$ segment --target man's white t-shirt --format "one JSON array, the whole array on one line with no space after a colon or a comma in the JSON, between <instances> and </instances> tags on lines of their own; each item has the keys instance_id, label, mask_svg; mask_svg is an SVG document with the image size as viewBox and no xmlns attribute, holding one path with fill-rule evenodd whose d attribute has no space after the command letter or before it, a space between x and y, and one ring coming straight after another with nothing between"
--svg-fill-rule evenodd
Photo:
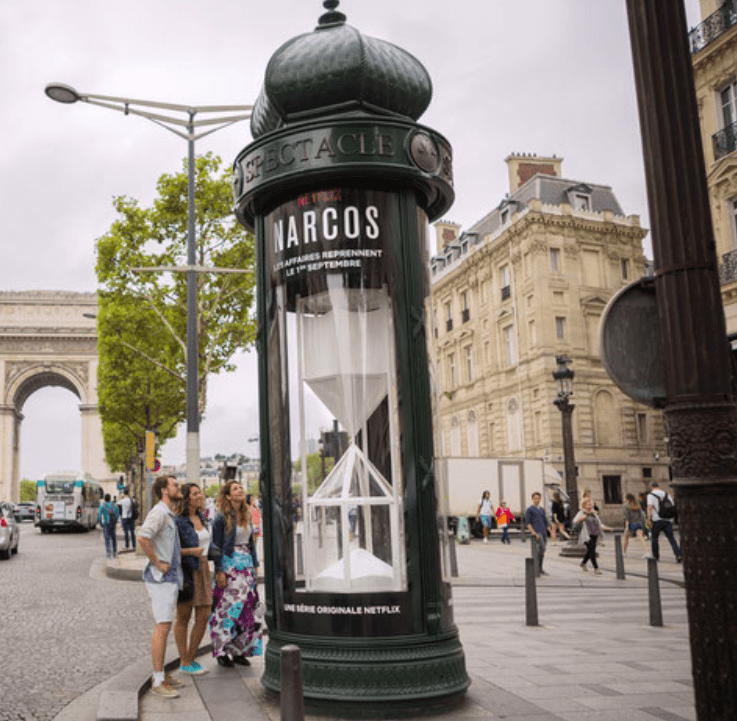
<instances>
[{"instance_id":1,"label":"man's white t-shirt","mask_svg":"<svg viewBox=\"0 0 737 721\"><path fill-rule=\"evenodd\" d=\"M652 507L652 521L668 521L672 522L673 519L661 518L658 512L661 500L665 498L668 494L662 489L658 489L655 491L651 491L647 497L647 503L648 507Z\"/></svg>"}]
</instances>

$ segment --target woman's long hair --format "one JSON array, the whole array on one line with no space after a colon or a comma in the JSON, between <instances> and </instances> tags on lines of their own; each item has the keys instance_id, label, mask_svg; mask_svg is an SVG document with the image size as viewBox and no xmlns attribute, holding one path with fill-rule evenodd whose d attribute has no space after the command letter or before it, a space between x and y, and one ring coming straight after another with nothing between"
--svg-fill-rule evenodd
<instances>
[{"instance_id":1,"label":"woman's long hair","mask_svg":"<svg viewBox=\"0 0 737 721\"><path fill-rule=\"evenodd\" d=\"M630 494L626 494L626 499L631 510L642 510L638 502L635 498L633 494L629 493Z\"/></svg>"},{"instance_id":2,"label":"woman's long hair","mask_svg":"<svg viewBox=\"0 0 737 721\"><path fill-rule=\"evenodd\" d=\"M236 509L231 500L230 496L231 490L234 485L241 485L236 481L231 481L222 485L219 491L217 504L225 520L226 531L230 533L232 529L232 514L235 513L237 525L247 528L250 522L250 513L244 498L243 503L239 509Z\"/></svg>"}]
</instances>

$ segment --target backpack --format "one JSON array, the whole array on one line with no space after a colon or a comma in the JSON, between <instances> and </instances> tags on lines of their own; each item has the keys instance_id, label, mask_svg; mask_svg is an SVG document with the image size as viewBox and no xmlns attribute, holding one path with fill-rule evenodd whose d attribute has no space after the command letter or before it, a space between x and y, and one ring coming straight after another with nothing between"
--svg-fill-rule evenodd
<instances>
[{"instance_id":1,"label":"backpack","mask_svg":"<svg viewBox=\"0 0 737 721\"><path fill-rule=\"evenodd\" d=\"M138 519L139 515L139 513L138 506L136 502L132 497L131 500L131 519L134 520Z\"/></svg>"},{"instance_id":2,"label":"backpack","mask_svg":"<svg viewBox=\"0 0 737 721\"><path fill-rule=\"evenodd\" d=\"M103 525L108 526L114 526L117 521L118 515L116 507L112 503L104 502L102 509L102 517Z\"/></svg>"},{"instance_id":3,"label":"backpack","mask_svg":"<svg viewBox=\"0 0 737 721\"><path fill-rule=\"evenodd\" d=\"M659 499L659 506L658 513L661 518L666 519L672 519L676 517L677 513L677 509L676 505L665 490L663 497Z\"/></svg>"}]
</instances>

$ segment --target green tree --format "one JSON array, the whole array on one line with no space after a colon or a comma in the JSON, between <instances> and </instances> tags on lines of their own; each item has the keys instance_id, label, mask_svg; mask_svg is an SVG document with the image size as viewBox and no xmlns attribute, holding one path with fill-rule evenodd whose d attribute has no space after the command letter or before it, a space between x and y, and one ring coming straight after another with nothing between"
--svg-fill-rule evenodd
<instances>
[{"instance_id":1,"label":"green tree","mask_svg":"<svg viewBox=\"0 0 737 721\"><path fill-rule=\"evenodd\" d=\"M99 293L98 333L100 357L98 386L106 459L112 471L122 471L147 430L158 430L160 443L174 436L186 413L187 293L186 272L140 271L136 268L182 267L187 263L187 160L181 173L162 175L157 184L158 195L150 208L141 208L136 200L125 196L113 199L118 218L96 244ZM237 224L232 213L231 171L220 171L221 159L211 154L196 158L195 175L196 265L245 271L240 273L197 272L198 386L199 414L202 419L206 409L208 375L233 370L232 358L235 352L249 348L255 339L254 295L255 285L255 246L253 237Z\"/></svg>"},{"instance_id":2,"label":"green tree","mask_svg":"<svg viewBox=\"0 0 737 721\"><path fill-rule=\"evenodd\" d=\"M320 453L318 452L307 455L306 460L307 472L308 490L309 494L313 494L324 480L322 459ZM324 475L327 476L336 463L332 457L326 457L325 462ZM296 471L301 473L301 459L298 459L294 465Z\"/></svg>"},{"instance_id":3,"label":"green tree","mask_svg":"<svg viewBox=\"0 0 737 721\"><path fill-rule=\"evenodd\" d=\"M37 492L37 487L35 482L24 478L20 483L20 502L33 502L36 500Z\"/></svg>"}]
</instances>

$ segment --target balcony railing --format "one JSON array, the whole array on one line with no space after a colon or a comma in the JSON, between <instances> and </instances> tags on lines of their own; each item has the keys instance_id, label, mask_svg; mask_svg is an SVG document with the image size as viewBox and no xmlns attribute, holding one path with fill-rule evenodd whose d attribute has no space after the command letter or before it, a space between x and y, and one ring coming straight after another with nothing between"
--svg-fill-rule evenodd
<instances>
[{"instance_id":1,"label":"balcony railing","mask_svg":"<svg viewBox=\"0 0 737 721\"><path fill-rule=\"evenodd\" d=\"M715 161L733 152L737 149L737 123L733 123L714 134L712 138L714 157Z\"/></svg>"},{"instance_id":2,"label":"balcony railing","mask_svg":"<svg viewBox=\"0 0 737 721\"><path fill-rule=\"evenodd\" d=\"M720 283L723 284L729 283L737 280L737 250L733 250L722 255L722 261L719 265L719 273Z\"/></svg>"},{"instance_id":3,"label":"balcony railing","mask_svg":"<svg viewBox=\"0 0 737 721\"><path fill-rule=\"evenodd\" d=\"M690 31L689 37L692 54L695 54L717 39L725 32L737 23L737 2L734 0L726 0L722 6L708 17L700 24Z\"/></svg>"}]
</instances>

